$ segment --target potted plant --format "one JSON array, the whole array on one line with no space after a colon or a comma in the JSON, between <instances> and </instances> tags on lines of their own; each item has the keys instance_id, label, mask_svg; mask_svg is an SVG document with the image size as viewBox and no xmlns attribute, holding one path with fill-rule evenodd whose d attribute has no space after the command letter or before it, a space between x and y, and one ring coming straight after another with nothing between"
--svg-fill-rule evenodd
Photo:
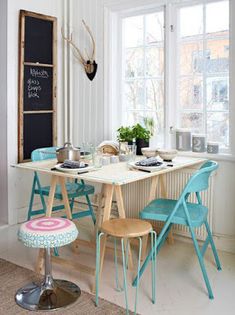
<instances>
[{"instance_id":1,"label":"potted plant","mask_svg":"<svg viewBox=\"0 0 235 315\"><path fill-rule=\"evenodd\" d=\"M138 123L132 127L133 134L136 140L137 154L138 155L142 155L141 148L150 146L149 145L149 140L151 136L151 132L146 128L143 127Z\"/></svg>"},{"instance_id":2,"label":"potted plant","mask_svg":"<svg viewBox=\"0 0 235 315\"><path fill-rule=\"evenodd\" d=\"M128 127L125 127L121 126L117 131L118 133L117 138L119 142L128 142L128 144L132 144L133 142L133 137L134 139L132 127L126 126Z\"/></svg>"}]
</instances>

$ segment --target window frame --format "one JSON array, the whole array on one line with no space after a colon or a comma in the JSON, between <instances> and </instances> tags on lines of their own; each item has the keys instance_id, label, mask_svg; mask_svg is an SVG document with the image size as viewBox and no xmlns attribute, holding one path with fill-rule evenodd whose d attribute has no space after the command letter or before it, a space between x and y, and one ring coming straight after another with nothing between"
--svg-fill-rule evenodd
<instances>
[{"instance_id":1,"label":"window frame","mask_svg":"<svg viewBox=\"0 0 235 315\"><path fill-rule=\"evenodd\" d=\"M143 45L136 46L132 47L127 47L127 49L138 48L138 47L143 48L144 52L144 59L143 76L135 78L129 80L133 82L136 80L143 80L144 88L144 95L145 103L143 108L135 109L130 109L129 112L133 111L137 113L140 113L144 111L148 111L153 113L158 111L146 109L146 86L148 80L153 79L158 81L156 82L163 82L163 85L165 85L165 72L163 71L163 76L155 76L151 77L146 75L146 50L151 47L158 47L156 46L162 47L162 44L149 45L145 42L146 38L145 39L146 31L146 18L144 18L143 25L143 33L144 37L143 40ZM135 16L141 16L146 17L146 15L158 12L162 12L165 20L165 6L161 5L161 6L157 5L157 6L150 8L152 9L147 9L139 11L139 10L136 11L134 10L125 14L119 15L119 24L121 28L120 34L124 33L123 32L122 25L123 20L130 17ZM124 54L126 48L123 45L123 38L119 36L119 45L123 47L122 54L122 68L120 77L122 82L121 89L121 100L122 106L121 121L125 120L124 119L123 114L127 112L125 103L123 100L124 83L129 81L125 76L125 62L124 58L125 52ZM164 58L164 64L165 64L165 30L164 32L163 44ZM165 88L164 92L163 103L165 104ZM163 108L163 115L165 118L165 106ZM165 133L163 130L163 135L165 139ZM163 125L166 123L163 121ZM164 70L165 71L165 65L164 66Z\"/></svg>"},{"instance_id":2,"label":"window frame","mask_svg":"<svg viewBox=\"0 0 235 315\"><path fill-rule=\"evenodd\" d=\"M221 153L230 153L234 152L232 147L231 134L231 118L230 116L231 112L230 101L231 103L230 95L230 81L229 83L228 91L229 99L229 105L228 110L220 110L222 111L216 110L214 111L207 108L205 104L207 103L207 94L203 92L202 100L203 98L203 105L202 110L198 110L197 112L202 114L203 126L203 130L199 132L207 135L207 125L208 127L207 118L207 114L210 113L222 112L227 113L228 111L229 117L229 138L228 140L229 144L229 148L220 150ZM177 19L176 23L179 21L179 12L181 8L197 5L203 5L203 30L202 34L196 36L201 38L204 57L207 52L208 48L205 47L206 38L207 38L205 30L206 22L205 9L205 5L216 2L227 1L225 0L199 0L195 1L188 1L184 3L175 5L174 8ZM178 68L177 70L175 79L176 85L175 87L177 104L176 105L178 112L185 113L192 113L195 111L192 109L184 110L180 109L179 104L179 91L180 93L179 84L179 78L181 77L180 73L179 64L179 56L178 53L175 59L176 62L175 67ZM217 77L213 74L209 74L204 71L201 73L202 79L202 83L203 91L206 91L206 85L207 79L212 79ZM177 54L179 51L178 48L181 42L184 42L184 40L181 40L179 35L180 27L178 27L175 33L177 49L176 47ZM221 36L221 39L228 38L230 45L231 43L231 37L230 33L231 29L231 24L230 22L229 36ZM180 128L180 113L176 115L177 119L177 124L176 129L179 125ZM219 73L220 78L224 77L225 80L228 77L223 73ZM231 1L229 1L230 19L231 17ZM229 82L230 80L231 70L229 66ZM209 40L214 39L217 37L209 36ZM231 57L229 53L229 62ZM180 24L176 24L178 26Z\"/></svg>"},{"instance_id":3,"label":"window frame","mask_svg":"<svg viewBox=\"0 0 235 315\"><path fill-rule=\"evenodd\" d=\"M120 112L118 108L117 100L120 100L120 87L117 79L118 73L115 69L115 62L121 47L117 47L117 36L112 35L120 33L120 17L126 17L155 12L156 9L160 10L165 9L165 47L169 47L165 51L165 69L164 73L165 87L165 99L164 114L164 133L165 147L175 147L175 138L173 130L179 124L174 121L177 113L177 109L175 105L175 100L177 96L176 77L179 72L176 68L176 61L174 57L174 48L177 43L176 29L177 23L176 13L179 8L192 5L214 2L219 2L220 0L194 0L173 1L161 0L157 2L152 0L138 1L138 8L132 9L137 5L135 0L127 0L125 3L117 5L113 4L108 1L104 1L104 43L106 43L104 49L104 58L107 62L104 68L104 98L105 124L104 137L116 139L116 129L120 127L121 121ZM230 41L229 62L229 136L230 149L228 153L220 152L220 155L235 157L235 109L234 111L235 92L231 88L233 82L235 82L235 19L232 18L235 16L235 2L229 0L230 18L229 41ZM120 43L120 38L118 40Z\"/></svg>"}]
</instances>

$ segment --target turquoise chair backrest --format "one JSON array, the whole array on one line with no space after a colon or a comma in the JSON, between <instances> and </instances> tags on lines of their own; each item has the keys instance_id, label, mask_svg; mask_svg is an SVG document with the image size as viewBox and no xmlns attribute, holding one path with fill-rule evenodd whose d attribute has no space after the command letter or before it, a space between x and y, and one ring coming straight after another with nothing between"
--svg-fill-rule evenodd
<instances>
[{"instance_id":1,"label":"turquoise chair backrest","mask_svg":"<svg viewBox=\"0 0 235 315\"><path fill-rule=\"evenodd\" d=\"M217 163L214 161L208 161L204 163L199 170L195 172L189 180L185 187L183 192L182 195L186 195L190 193L196 192L200 192L204 190L207 190L209 185L209 178L212 172L218 168L218 163Z\"/></svg>"},{"instance_id":2,"label":"turquoise chair backrest","mask_svg":"<svg viewBox=\"0 0 235 315\"><path fill-rule=\"evenodd\" d=\"M31 156L31 160L34 161L40 161L50 159L56 158L56 153L57 147L48 147L44 148L40 148L33 151L32 150Z\"/></svg>"}]
</instances>

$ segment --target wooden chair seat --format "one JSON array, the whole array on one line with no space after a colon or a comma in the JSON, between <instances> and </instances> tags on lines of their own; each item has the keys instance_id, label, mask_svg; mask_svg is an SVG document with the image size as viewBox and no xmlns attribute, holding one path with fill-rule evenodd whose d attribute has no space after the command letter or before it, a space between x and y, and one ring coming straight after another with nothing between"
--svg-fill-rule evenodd
<instances>
[{"instance_id":1,"label":"wooden chair seat","mask_svg":"<svg viewBox=\"0 0 235 315\"><path fill-rule=\"evenodd\" d=\"M150 223L146 221L138 219L121 218L119 219L115 219L109 220L104 222L101 227L101 231L111 236L121 238L128 238L139 237L147 235L152 231L152 227Z\"/></svg>"}]
</instances>

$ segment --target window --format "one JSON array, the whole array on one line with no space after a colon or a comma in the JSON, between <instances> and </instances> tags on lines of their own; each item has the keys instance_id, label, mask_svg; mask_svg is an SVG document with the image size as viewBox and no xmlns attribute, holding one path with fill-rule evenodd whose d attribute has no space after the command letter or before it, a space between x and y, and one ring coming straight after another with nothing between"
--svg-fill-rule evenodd
<instances>
[{"instance_id":1,"label":"window","mask_svg":"<svg viewBox=\"0 0 235 315\"><path fill-rule=\"evenodd\" d=\"M171 146L174 142L169 131L171 126L178 128L188 128L194 133L205 133L208 141L215 141L220 143L220 151L229 152L231 146L230 131L233 127L229 115L229 44L229 0L176 1L175 4L168 5L168 0L164 8L159 6L152 1L152 5L148 8L144 0L140 8L119 9L117 26L112 34L118 33L116 44L113 49L116 58L117 80L114 80L114 89L118 90L115 95L111 89L110 100L116 104L112 110L112 133L121 125L129 126L138 123L150 127L154 135L151 140L152 144L159 146ZM120 54L122 67L120 67Z\"/></svg>"},{"instance_id":2,"label":"window","mask_svg":"<svg viewBox=\"0 0 235 315\"><path fill-rule=\"evenodd\" d=\"M178 22L180 27L178 35L177 45L178 57L178 105L179 113L178 126L189 128L194 132L205 133L208 141L219 141L221 146L225 149L229 149L229 48L229 1L219 1L206 4L202 4L183 7L178 9ZM193 90L193 97L190 96Z\"/></svg>"},{"instance_id":3,"label":"window","mask_svg":"<svg viewBox=\"0 0 235 315\"><path fill-rule=\"evenodd\" d=\"M132 125L138 122L151 128L152 133L158 135L158 141L163 143L164 105L164 11L158 11L153 13L123 18L122 22L123 54L122 88L123 114L122 124L127 125Z\"/></svg>"}]
</instances>

